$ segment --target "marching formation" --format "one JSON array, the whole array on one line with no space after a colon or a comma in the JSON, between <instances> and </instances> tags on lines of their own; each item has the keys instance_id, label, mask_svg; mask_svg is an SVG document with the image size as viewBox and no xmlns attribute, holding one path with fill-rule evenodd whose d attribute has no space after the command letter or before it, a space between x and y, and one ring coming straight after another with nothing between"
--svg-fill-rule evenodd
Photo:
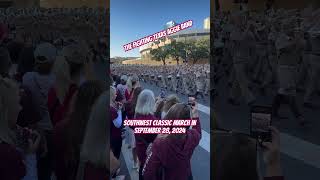
<instances>
[{"instance_id":1,"label":"marching formation","mask_svg":"<svg viewBox=\"0 0 320 180\"><path fill-rule=\"evenodd\" d=\"M313 108L317 108L312 99L314 93L320 93L320 83L318 77L320 70L320 24L317 20L320 16L320 9L307 8L302 10L292 10L274 9L262 12L252 11L244 11L229 13L220 13L215 16L214 23L214 54L215 82L217 82L222 78L228 81L229 93L228 102L234 105L240 105L240 97L242 97L248 105L253 105L259 96L265 96L270 95L274 96L272 105L275 117L279 117L278 110L281 104L285 103L288 104L295 117L299 120L300 125L307 123L303 115L297 99L299 93L303 93L303 103L304 107Z\"/></svg>"},{"instance_id":2,"label":"marching formation","mask_svg":"<svg viewBox=\"0 0 320 180\"><path fill-rule=\"evenodd\" d=\"M143 81L150 84L154 84L164 90L166 89L174 92L179 93L186 95L198 97L199 94L203 100L205 96L209 95L210 91L210 65L208 64L201 65L197 64L193 65L189 65L183 64L184 65L161 66L133 65L123 65L115 64L110 66L113 74L118 75L119 81L121 75L128 75L126 76L136 75Z\"/></svg>"}]
</instances>

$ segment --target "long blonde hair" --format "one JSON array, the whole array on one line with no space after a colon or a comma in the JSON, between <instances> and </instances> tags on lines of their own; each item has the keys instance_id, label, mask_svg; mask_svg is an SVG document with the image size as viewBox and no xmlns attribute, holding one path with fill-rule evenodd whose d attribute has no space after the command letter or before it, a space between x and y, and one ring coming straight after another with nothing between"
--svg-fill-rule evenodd
<instances>
[{"instance_id":1,"label":"long blonde hair","mask_svg":"<svg viewBox=\"0 0 320 180\"><path fill-rule=\"evenodd\" d=\"M4 77L0 76L0 140L12 145L16 145L16 138L13 131L10 128L9 121L9 117L10 100L15 94L13 93L18 91L18 87L16 83L13 81L7 78L2 78Z\"/></svg>"},{"instance_id":2,"label":"long blonde hair","mask_svg":"<svg viewBox=\"0 0 320 180\"><path fill-rule=\"evenodd\" d=\"M127 81L126 84L127 87L129 92L131 92L133 87L132 84L132 77L130 76Z\"/></svg>"},{"instance_id":3,"label":"long blonde hair","mask_svg":"<svg viewBox=\"0 0 320 180\"><path fill-rule=\"evenodd\" d=\"M55 89L56 87L57 96L61 103L63 101L65 94L66 94L71 83L72 82L70 74L70 68L68 63L64 57L60 56L56 58L52 71L56 78L56 84Z\"/></svg>"},{"instance_id":4,"label":"long blonde hair","mask_svg":"<svg viewBox=\"0 0 320 180\"><path fill-rule=\"evenodd\" d=\"M90 117L88 121L80 155L80 160L83 162L89 162L95 166L107 168L107 145L109 141L108 136L107 125L107 108L108 94L106 90L98 99L94 105L91 111Z\"/></svg>"}]
</instances>

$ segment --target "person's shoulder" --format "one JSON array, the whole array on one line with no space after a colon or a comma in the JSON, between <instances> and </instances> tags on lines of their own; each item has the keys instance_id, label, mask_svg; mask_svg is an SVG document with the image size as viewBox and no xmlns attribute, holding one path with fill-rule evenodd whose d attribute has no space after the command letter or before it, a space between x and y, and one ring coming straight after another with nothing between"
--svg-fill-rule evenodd
<instances>
[{"instance_id":1,"label":"person's shoulder","mask_svg":"<svg viewBox=\"0 0 320 180\"><path fill-rule=\"evenodd\" d=\"M162 135L163 134L159 134L155 140L153 141L152 146L153 150L156 151L163 151L164 148L165 150L167 143L168 145L168 140L166 134Z\"/></svg>"},{"instance_id":2,"label":"person's shoulder","mask_svg":"<svg viewBox=\"0 0 320 180\"><path fill-rule=\"evenodd\" d=\"M188 138L186 139L190 140L197 139L201 139L201 134L195 129L188 129L186 132L186 134Z\"/></svg>"}]
</instances>

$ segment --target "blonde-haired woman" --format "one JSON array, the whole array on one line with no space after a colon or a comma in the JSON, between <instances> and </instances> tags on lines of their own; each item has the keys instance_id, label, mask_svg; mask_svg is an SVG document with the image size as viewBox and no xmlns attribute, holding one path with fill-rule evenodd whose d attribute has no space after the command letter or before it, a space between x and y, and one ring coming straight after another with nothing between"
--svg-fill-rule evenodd
<instances>
[{"instance_id":1,"label":"blonde-haired woman","mask_svg":"<svg viewBox=\"0 0 320 180\"><path fill-rule=\"evenodd\" d=\"M155 103L155 99L154 94L151 90L145 89L139 94L137 102L135 109L135 119L144 120L154 120L156 119L154 115ZM140 180L143 179L142 174L142 169L146 159L146 150L150 143L152 143L155 138L156 138L157 134L135 134L136 144L136 150L139 161L140 162L139 177Z\"/></svg>"},{"instance_id":2,"label":"blonde-haired woman","mask_svg":"<svg viewBox=\"0 0 320 180\"><path fill-rule=\"evenodd\" d=\"M127 102L130 98L130 93L132 92L133 88L132 82L132 78L131 75L128 79L126 84L127 88L125 92L125 97Z\"/></svg>"},{"instance_id":3,"label":"blonde-haired woman","mask_svg":"<svg viewBox=\"0 0 320 180\"><path fill-rule=\"evenodd\" d=\"M35 154L38 148L40 140L39 134L31 130L21 129L16 126L17 117L21 108L19 103L20 99L18 86L11 80L0 76L0 144L0 179L37 179L37 163Z\"/></svg>"},{"instance_id":4,"label":"blonde-haired woman","mask_svg":"<svg viewBox=\"0 0 320 180\"><path fill-rule=\"evenodd\" d=\"M83 74L84 64L86 60L86 53L82 52L80 46L76 45L70 45L65 47L62 51L63 56L57 57L52 70L56 78L55 86L49 90L48 97L48 107L52 123L55 125L60 121L64 119L64 115L65 116L69 109L70 103L73 96L76 92L80 83L81 77Z\"/></svg>"},{"instance_id":5,"label":"blonde-haired woman","mask_svg":"<svg viewBox=\"0 0 320 180\"><path fill-rule=\"evenodd\" d=\"M89 120L87 124L86 131L84 138L80 155L80 166L79 166L77 179L80 180L106 179L110 179L110 175L119 167L119 163L114 157L111 151L109 155L109 151L107 148L108 143L110 140L108 134L108 127L106 106L107 104L108 95L107 91L101 95L93 106ZM107 161L110 154L110 162ZM109 168L109 163L111 165Z\"/></svg>"}]
</instances>

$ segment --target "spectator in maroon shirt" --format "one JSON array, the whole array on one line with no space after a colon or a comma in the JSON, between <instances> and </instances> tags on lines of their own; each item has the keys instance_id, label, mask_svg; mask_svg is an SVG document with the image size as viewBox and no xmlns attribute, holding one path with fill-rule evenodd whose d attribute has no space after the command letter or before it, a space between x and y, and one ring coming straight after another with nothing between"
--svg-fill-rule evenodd
<instances>
[{"instance_id":1,"label":"spectator in maroon shirt","mask_svg":"<svg viewBox=\"0 0 320 180\"><path fill-rule=\"evenodd\" d=\"M238 179L255 180L259 179L259 173L257 170L258 165L257 162L257 142L253 139L247 135L226 131L215 130L212 135L213 135L212 141L217 143L215 143L213 154L214 158L213 170L214 179L225 180L234 179ZM273 127L271 127L272 135L272 142L263 142L261 148L263 149L264 161L266 167L266 171L265 180L284 180L280 163L280 138L279 131Z\"/></svg>"},{"instance_id":2,"label":"spectator in maroon shirt","mask_svg":"<svg viewBox=\"0 0 320 180\"><path fill-rule=\"evenodd\" d=\"M143 171L144 179L153 180L160 180L164 179L169 180L191 180L192 178L191 166L190 162L194 150L198 145L200 141L201 137L201 127L197 110L196 103L192 106L182 103L177 103L170 108L164 119L168 120L183 119L192 119L197 120L197 124L190 129L188 128L186 129L186 133L178 134L166 134L160 135L156 138L151 146L151 150L149 150L148 155Z\"/></svg>"},{"instance_id":3,"label":"spectator in maroon shirt","mask_svg":"<svg viewBox=\"0 0 320 180\"><path fill-rule=\"evenodd\" d=\"M155 99L154 94L151 90L145 89L139 94L137 102L135 109L135 115L134 119L143 120L153 120L157 119L154 117ZM142 172L143 164L145 163L146 155L146 151L149 144L153 142L157 135L155 134L135 134L137 155L140 163L139 175L139 179L141 180L143 179Z\"/></svg>"},{"instance_id":4,"label":"spectator in maroon shirt","mask_svg":"<svg viewBox=\"0 0 320 180\"><path fill-rule=\"evenodd\" d=\"M134 118L135 110L139 94L141 93L143 89L140 87L138 87L134 89L132 93L132 98L126 103L125 104L125 112L126 112L125 114L127 118L128 119L132 119Z\"/></svg>"},{"instance_id":5,"label":"spectator in maroon shirt","mask_svg":"<svg viewBox=\"0 0 320 180\"><path fill-rule=\"evenodd\" d=\"M122 126L122 107L120 107L118 102L116 102L116 99L117 95L116 90L114 87L110 87L110 113L111 119L110 123L111 131L111 143L110 141L111 148L116 158L118 159L120 158L122 143L122 134L121 130Z\"/></svg>"},{"instance_id":6,"label":"spectator in maroon shirt","mask_svg":"<svg viewBox=\"0 0 320 180\"><path fill-rule=\"evenodd\" d=\"M80 162L77 175L77 179L82 180L92 180L97 179L105 180L110 179L110 171L109 167L110 167L109 163L107 159L107 155L109 152L107 149L107 145L110 140L108 136L108 128L107 115L106 107L109 94L105 91L97 100L92 108L89 120L87 123L86 130L84 137L80 154Z\"/></svg>"},{"instance_id":7,"label":"spectator in maroon shirt","mask_svg":"<svg viewBox=\"0 0 320 180\"><path fill-rule=\"evenodd\" d=\"M79 162L80 152L80 147L81 147L86 126L90 113L92 107L97 98L102 94L105 89L105 87L101 82L97 81L88 81L81 85L75 97L75 101L71 109L70 116L66 117L66 119L62 121L57 124L54 130L55 164L55 174L58 180L70 180L75 179Z\"/></svg>"}]
</instances>

